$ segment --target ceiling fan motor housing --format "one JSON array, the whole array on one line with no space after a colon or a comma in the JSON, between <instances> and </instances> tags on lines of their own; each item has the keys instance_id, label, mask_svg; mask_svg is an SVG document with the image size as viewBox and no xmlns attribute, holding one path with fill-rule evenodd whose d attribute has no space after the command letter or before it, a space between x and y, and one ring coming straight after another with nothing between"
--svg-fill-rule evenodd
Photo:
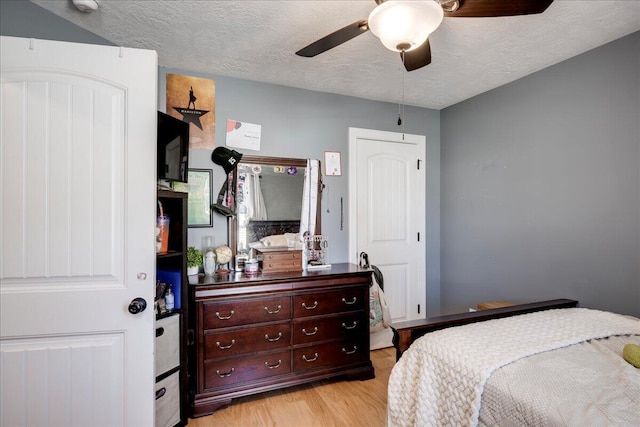
<instances>
[{"instance_id":1,"label":"ceiling fan motor housing","mask_svg":"<svg viewBox=\"0 0 640 427\"><path fill-rule=\"evenodd\" d=\"M439 26L443 19L444 13L441 6L436 1L400 1L388 0L376 7L369 16L368 23L370 30L380 39L384 46L393 51L410 51L422 45L433 31Z\"/></svg>"},{"instance_id":2,"label":"ceiling fan motor housing","mask_svg":"<svg viewBox=\"0 0 640 427\"><path fill-rule=\"evenodd\" d=\"M88 13L92 12L96 10L100 7L100 0L72 0L72 2L76 8L83 12L87 12Z\"/></svg>"}]
</instances>

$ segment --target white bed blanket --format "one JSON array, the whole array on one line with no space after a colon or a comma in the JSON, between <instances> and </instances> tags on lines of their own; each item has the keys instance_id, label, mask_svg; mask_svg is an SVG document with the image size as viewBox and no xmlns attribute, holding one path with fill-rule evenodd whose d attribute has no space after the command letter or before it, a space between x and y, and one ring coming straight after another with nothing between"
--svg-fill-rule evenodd
<instances>
[{"instance_id":1,"label":"white bed blanket","mask_svg":"<svg viewBox=\"0 0 640 427\"><path fill-rule=\"evenodd\" d=\"M555 350L532 355L500 368L491 375L484 387L478 425L491 427L540 426L599 426L638 427L640 423L640 370L624 360L621 356L624 346L631 343L640 345L640 335L629 336L625 335L587 341Z\"/></svg>"},{"instance_id":2,"label":"white bed blanket","mask_svg":"<svg viewBox=\"0 0 640 427\"><path fill-rule=\"evenodd\" d=\"M579 308L541 311L540 312L472 324L430 333L414 342L393 369L389 380L388 395L388 426L473 426L477 424L484 385L492 372L501 367L524 357L598 338L610 336L640 334L640 321L608 312Z\"/></svg>"}]
</instances>

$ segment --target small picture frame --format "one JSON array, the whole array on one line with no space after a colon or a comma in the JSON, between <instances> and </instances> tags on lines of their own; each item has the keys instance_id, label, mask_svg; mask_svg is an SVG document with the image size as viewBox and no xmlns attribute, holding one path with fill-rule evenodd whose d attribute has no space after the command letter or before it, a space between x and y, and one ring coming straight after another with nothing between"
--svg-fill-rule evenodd
<instances>
[{"instance_id":1,"label":"small picture frame","mask_svg":"<svg viewBox=\"0 0 640 427\"><path fill-rule=\"evenodd\" d=\"M188 227L192 228L203 227L213 227L213 222L211 205L212 203L212 170L204 169L188 169L188 183L174 182L173 189L176 191L188 192Z\"/></svg>"},{"instance_id":2,"label":"small picture frame","mask_svg":"<svg viewBox=\"0 0 640 427\"><path fill-rule=\"evenodd\" d=\"M325 151L324 154L325 176L342 176L341 163L341 153L338 151Z\"/></svg>"}]
</instances>

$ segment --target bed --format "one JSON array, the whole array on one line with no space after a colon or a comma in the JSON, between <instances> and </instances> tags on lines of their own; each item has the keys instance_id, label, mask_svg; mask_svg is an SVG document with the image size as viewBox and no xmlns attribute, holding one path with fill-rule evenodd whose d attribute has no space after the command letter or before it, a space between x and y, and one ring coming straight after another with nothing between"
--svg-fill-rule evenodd
<instances>
[{"instance_id":1,"label":"bed","mask_svg":"<svg viewBox=\"0 0 640 427\"><path fill-rule=\"evenodd\" d=\"M390 376L388 395L388 426L471 425L510 426L525 425L638 425L640 418L640 370L622 359L622 348L627 344L640 344L640 319L577 307L577 302L570 300L554 300L544 302L394 324L394 341L399 359Z\"/></svg>"}]
</instances>

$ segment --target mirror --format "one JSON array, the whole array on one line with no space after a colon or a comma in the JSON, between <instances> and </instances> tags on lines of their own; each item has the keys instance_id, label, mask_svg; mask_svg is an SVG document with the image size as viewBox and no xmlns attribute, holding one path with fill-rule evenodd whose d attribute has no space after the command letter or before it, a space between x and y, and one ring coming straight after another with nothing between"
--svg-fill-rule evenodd
<instances>
[{"instance_id":1,"label":"mirror","mask_svg":"<svg viewBox=\"0 0 640 427\"><path fill-rule=\"evenodd\" d=\"M236 216L229 221L229 230L230 246L235 254L241 252L249 252L251 247L265 245L273 247L295 247L294 239L300 231L300 222L303 210L305 179L307 172L307 159L302 159L244 155L233 173L233 203ZM320 214L319 191L321 186L319 178L318 184L310 190L318 201L315 210L315 233L320 234L319 220Z\"/></svg>"}]
</instances>

